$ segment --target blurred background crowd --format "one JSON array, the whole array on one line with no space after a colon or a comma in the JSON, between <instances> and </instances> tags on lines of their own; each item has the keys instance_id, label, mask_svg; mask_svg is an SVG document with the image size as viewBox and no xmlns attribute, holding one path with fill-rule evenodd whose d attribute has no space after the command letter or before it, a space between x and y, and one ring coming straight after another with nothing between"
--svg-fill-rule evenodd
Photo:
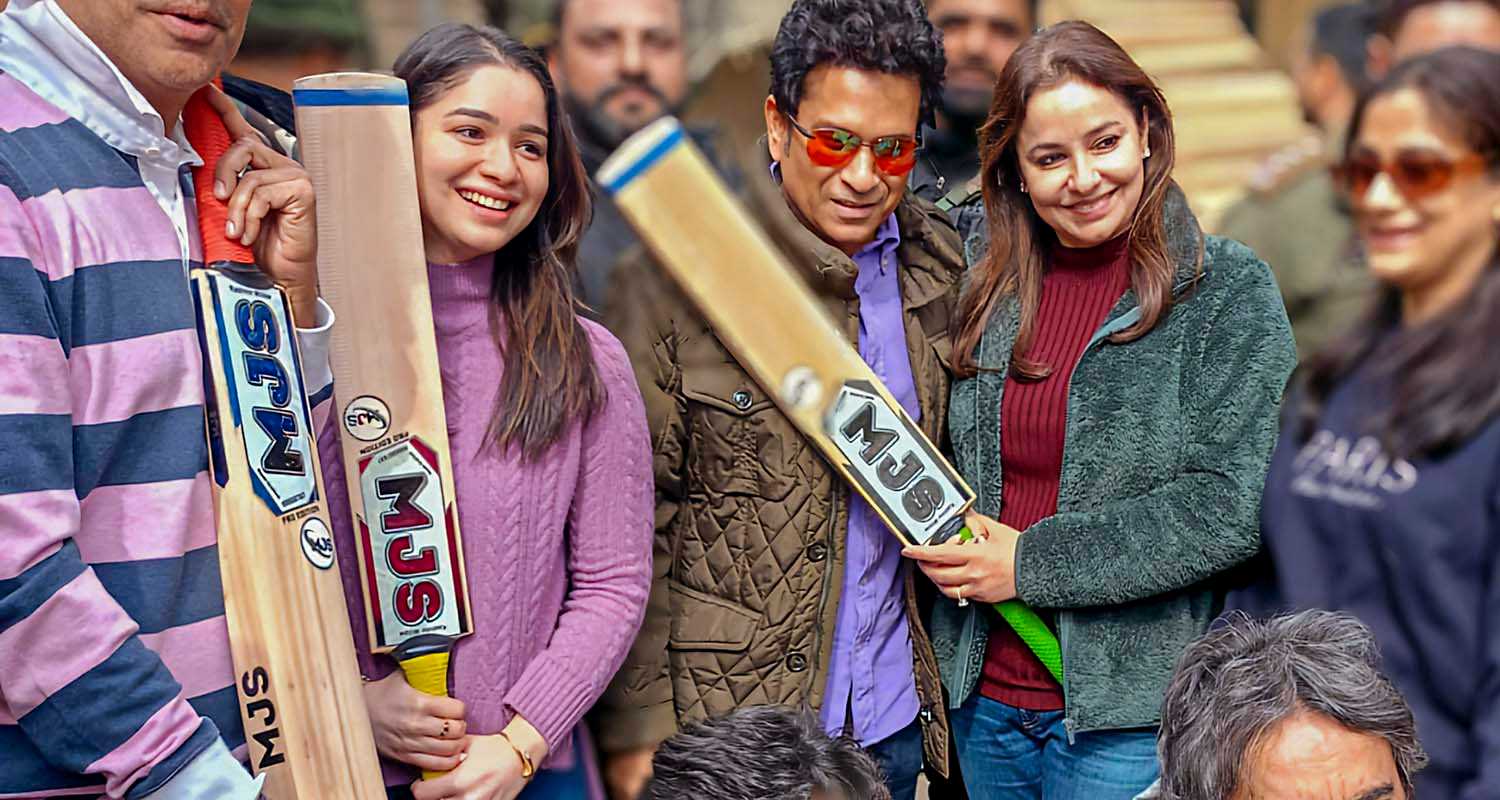
<instances>
[{"instance_id":1,"label":"blurred background crowd","mask_svg":"<svg viewBox=\"0 0 1500 800\"><path fill-rule=\"evenodd\" d=\"M1084 18L1111 34L1161 84L1175 117L1179 163L1174 175L1206 230L1246 242L1275 269L1304 357L1348 325L1362 307L1367 281L1352 261L1350 221L1328 173L1359 90L1397 60L1447 44L1500 45L1500 26L1492 2L1438 4L1417 16L1396 42L1394 30L1381 30L1385 0L1007 0L967 5L994 9L1012 27L958 41L949 31L949 62L972 60L980 83L999 74L985 59L1008 54L1031 28L1070 18ZM556 45L561 33L551 0L256 0L234 72L285 89L297 76L342 68L387 68L400 49L422 31L445 20L495 23L541 49ZM760 106L766 90L770 43L790 0L687 0L680 40L670 43L669 64L647 78L647 83L666 82L668 107L711 132L722 153L743 154L765 132ZM610 209L602 209L582 259L584 300L607 314L610 262L634 237ZM942 160L977 165L971 135L954 140L929 138L912 188L936 177L967 178ZM985 92L973 121L983 118ZM569 69L590 69L584 57Z\"/></svg>"}]
</instances>

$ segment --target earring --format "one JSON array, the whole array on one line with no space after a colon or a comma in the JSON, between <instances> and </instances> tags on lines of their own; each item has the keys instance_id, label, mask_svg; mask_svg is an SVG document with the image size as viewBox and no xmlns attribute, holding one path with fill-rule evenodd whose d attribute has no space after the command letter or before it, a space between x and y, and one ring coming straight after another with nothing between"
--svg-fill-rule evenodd
<instances>
[{"instance_id":1,"label":"earring","mask_svg":"<svg viewBox=\"0 0 1500 800\"><path fill-rule=\"evenodd\" d=\"M1143 155L1143 159L1149 159L1151 155L1151 151L1148 145L1145 150Z\"/></svg>"},{"instance_id":2,"label":"earring","mask_svg":"<svg viewBox=\"0 0 1500 800\"><path fill-rule=\"evenodd\" d=\"M1023 180L1019 185L1019 191L1022 193L1027 193L1028 191L1026 185Z\"/></svg>"}]
</instances>

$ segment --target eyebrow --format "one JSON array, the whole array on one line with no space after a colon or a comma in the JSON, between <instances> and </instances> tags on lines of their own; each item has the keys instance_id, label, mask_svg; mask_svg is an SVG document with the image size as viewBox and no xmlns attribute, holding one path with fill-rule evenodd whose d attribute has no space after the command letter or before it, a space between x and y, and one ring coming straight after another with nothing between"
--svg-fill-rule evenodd
<instances>
[{"instance_id":1,"label":"eyebrow","mask_svg":"<svg viewBox=\"0 0 1500 800\"><path fill-rule=\"evenodd\" d=\"M447 113L444 118L457 116L475 118L493 125L497 125L501 122L493 115L482 110L469 107L460 107ZM549 139L549 134L546 129L530 123L524 123L518 127L523 132L536 134Z\"/></svg>"},{"instance_id":2,"label":"eyebrow","mask_svg":"<svg viewBox=\"0 0 1500 800\"><path fill-rule=\"evenodd\" d=\"M1357 796L1354 800L1379 800L1392 797L1394 793L1394 787L1390 784L1385 784L1368 790Z\"/></svg>"},{"instance_id":3,"label":"eyebrow","mask_svg":"<svg viewBox=\"0 0 1500 800\"><path fill-rule=\"evenodd\" d=\"M643 26L639 28L630 28L616 24L596 24L583 26L579 31L579 36L590 37L609 35L619 35L623 32L630 30L638 30L643 33L654 35L665 35L676 36L680 33L679 29L667 24L654 24Z\"/></svg>"},{"instance_id":4,"label":"eyebrow","mask_svg":"<svg viewBox=\"0 0 1500 800\"><path fill-rule=\"evenodd\" d=\"M1113 127L1123 127L1123 123L1116 121L1109 121L1099 125L1087 132L1083 138L1088 139L1098 135ZM1043 142L1034 146L1027 151L1028 155L1034 154L1038 151L1055 148L1059 148L1063 145L1051 142Z\"/></svg>"},{"instance_id":5,"label":"eyebrow","mask_svg":"<svg viewBox=\"0 0 1500 800\"><path fill-rule=\"evenodd\" d=\"M460 107L447 113L445 117L461 116L475 118L493 124L498 124L499 120L493 115L482 110L469 107Z\"/></svg>"}]
</instances>

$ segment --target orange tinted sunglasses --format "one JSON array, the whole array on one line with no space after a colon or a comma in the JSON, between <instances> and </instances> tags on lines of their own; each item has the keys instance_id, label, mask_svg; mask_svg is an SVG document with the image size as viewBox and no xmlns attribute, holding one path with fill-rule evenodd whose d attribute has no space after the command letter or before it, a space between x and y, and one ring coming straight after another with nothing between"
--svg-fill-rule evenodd
<instances>
[{"instance_id":1,"label":"orange tinted sunglasses","mask_svg":"<svg viewBox=\"0 0 1500 800\"><path fill-rule=\"evenodd\" d=\"M1335 179L1356 203L1363 200L1379 174L1387 175L1400 193L1409 200L1420 200L1439 193L1448 188L1455 179L1483 172L1488 162L1481 156L1473 153L1456 161L1447 159L1435 154L1415 153L1400 153L1393 161L1385 162L1372 153L1357 153L1333 169Z\"/></svg>"},{"instance_id":2,"label":"orange tinted sunglasses","mask_svg":"<svg viewBox=\"0 0 1500 800\"><path fill-rule=\"evenodd\" d=\"M852 161L861 147L870 147L877 167L881 172L894 177L904 176L912 170L915 164L919 143L915 136L898 135L881 137L871 142L866 142L853 133L837 128L806 129L789 114L784 114L787 120L807 141L807 155L814 164L822 167L841 168Z\"/></svg>"}]
</instances>

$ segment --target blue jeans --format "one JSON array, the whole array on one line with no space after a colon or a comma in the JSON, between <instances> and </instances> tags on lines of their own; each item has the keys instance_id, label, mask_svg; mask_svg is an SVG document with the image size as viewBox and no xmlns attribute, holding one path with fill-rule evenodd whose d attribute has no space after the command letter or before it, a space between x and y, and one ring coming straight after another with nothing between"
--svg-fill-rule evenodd
<instances>
[{"instance_id":1,"label":"blue jeans","mask_svg":"<svg viewBox=\"0 0 1500 800\"><path fill-rule=\"evenodd\" d=\"M1158 776L1155 731L1148 729L1079 733L1070 745L1062 720L1063 712L1038 712L1014 708L976 694L950 717L965 783L971 800L1129 800L1149 787Z\"/></svg>"},{"instance_id":2,"label":"blue jeans","mask_svg":"<svg viewBox=\"0 0 1500 800\"><path fill-rule=\"evenodd\" d=\"M889 737L864 749L875 759L880 767L892 800L915 800L917 781L923 765L923 739L921 727L916 720L910 725Z\"/></svg>"}]
</instances>

